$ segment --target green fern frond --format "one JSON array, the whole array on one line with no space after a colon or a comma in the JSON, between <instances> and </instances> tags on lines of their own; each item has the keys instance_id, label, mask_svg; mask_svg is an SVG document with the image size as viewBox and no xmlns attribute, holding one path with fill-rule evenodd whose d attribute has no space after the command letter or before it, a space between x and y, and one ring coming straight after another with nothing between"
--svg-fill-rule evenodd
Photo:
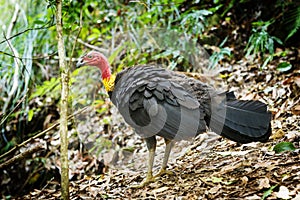
<instances>
[{"instance_id":1,"label":"green fern frond","mask_svg":"<svg viewBox=\"0 0 300 200\"><path fill-rule=\"evenodd\" d=\"M300 26L300 6L298 6L293 9L289 11L288 11L285 23L288 31L289 31L289 33L285 40L286 41L290 38L299 30Z\"/></svg>"}]
</instances>

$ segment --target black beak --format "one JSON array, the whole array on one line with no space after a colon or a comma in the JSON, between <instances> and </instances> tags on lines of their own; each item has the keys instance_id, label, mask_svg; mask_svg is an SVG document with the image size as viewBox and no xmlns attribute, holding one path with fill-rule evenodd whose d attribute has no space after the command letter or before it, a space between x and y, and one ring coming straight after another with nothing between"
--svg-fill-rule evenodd
<instances>
[{"instance_id":1,"label":"black beak","mask_svg":"<svg viewBox=\"0 0 300 200\"><path fill-rule=\"evenodd\" d=\"M76 65L77 68L81 67L85 65L85 61L84 63L83 58L79 58Z\"/></svg>"}]
</instances>

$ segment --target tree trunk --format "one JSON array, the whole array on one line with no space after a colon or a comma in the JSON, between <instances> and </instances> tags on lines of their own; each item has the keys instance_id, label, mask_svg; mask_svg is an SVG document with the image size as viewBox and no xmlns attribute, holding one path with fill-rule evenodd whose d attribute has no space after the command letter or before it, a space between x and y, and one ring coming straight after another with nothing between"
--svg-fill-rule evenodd
<instances>
[{"instance_id":1,"label":"tree trunk","mask_svg":"<svg viewBox=\"0 0 300 200\"><path fill-rule=\"evenodd\" d=\"M60 147L61 155L61 198L65 200L69 199L69 192L68 157L68 130L67 125L68 119L67 121L68 109L68 99L69 87L68 89L69 81L69 67L66 62L65 56L65 52L63 36L62 12L62 0L57 0L57 7L56 20L57 24L56 24L58 43L58 48L59 62L61 74L61 82L62 86L61 95L60 120L60 126L61 148Z\"/></svg>"}]
</instances>

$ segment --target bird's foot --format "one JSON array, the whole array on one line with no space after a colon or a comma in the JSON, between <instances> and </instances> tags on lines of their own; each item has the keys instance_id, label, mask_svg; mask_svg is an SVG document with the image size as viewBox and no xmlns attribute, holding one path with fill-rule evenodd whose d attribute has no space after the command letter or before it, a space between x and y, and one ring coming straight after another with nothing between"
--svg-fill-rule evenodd
<instances>
[{"instance_id":1,"label":"bird's foot","mask_svg":"<svg viewBox=\"0 0 300 200\"><path fill-rule=\"evenodd\" d=\"M155 178L151 175L147 175L147 176L140 184L132 185L131 184L130 188L135 188L135 189L139 188L143 188L143 187L148 185L149 184L153 182L155 182Z\"/></svg>"},{"instance_id":2,"label":"bird's foot","mask_svg":"<svg viewBox=\"0 0 300 200\"><path fill-rule=\"evenodd\" d=\"M162 176L166 174L168 175L172 175L175 173L169 170L163 169L161 169L158 174L157 174L153 177L156 177L154 178Z\"/></svg>"}]
</instances>

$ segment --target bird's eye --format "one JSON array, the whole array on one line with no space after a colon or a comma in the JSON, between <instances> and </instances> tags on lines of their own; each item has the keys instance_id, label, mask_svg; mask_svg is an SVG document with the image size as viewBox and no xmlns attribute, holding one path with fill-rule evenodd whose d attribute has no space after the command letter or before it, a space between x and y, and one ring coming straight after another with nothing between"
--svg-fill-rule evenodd
<instances>
[{"instance_id":1,"label":"bird's eye","mask_svg":"<svg viewBox=\"0 0 300 200\"><path fill-rule=\"evenodd\" d=\"M87 57L91 59L92 58L94 57L91 55L87 55Z\"/></svg>"}]
</instances>

